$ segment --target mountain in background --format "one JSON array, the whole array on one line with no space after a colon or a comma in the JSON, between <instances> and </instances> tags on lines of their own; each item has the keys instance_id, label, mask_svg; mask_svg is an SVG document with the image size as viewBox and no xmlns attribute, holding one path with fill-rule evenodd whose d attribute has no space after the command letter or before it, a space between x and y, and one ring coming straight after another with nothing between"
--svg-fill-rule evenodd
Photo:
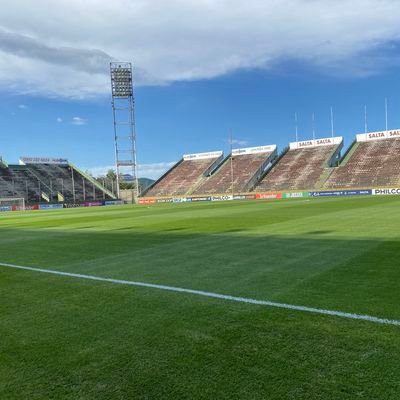
<instances>
[{"instance_id":1,"label":"mountain in background","mask_svg":"<svg viewBox=\"0 0 400 400\"><path fill-rule=\"evenodd\" d=\"M155 182L155 180L148 178L139 178L138 180L140 185L143 191L145 189L153 183Z\"/></svg>"},{"instance_id":2,"label":"mountain in background","mask_svg":"<svg viewBox=\"0 0 400 400\"><path fill-rule=\"evenodd\" d=\"M155 182L155 180L148 178L138 178L139 185L142 191L144 190L154 182ZM123 178L124 182L129 183L131 183L133 180L132 175L128 174L123 174Z\"/></svg>"}]
</instances>

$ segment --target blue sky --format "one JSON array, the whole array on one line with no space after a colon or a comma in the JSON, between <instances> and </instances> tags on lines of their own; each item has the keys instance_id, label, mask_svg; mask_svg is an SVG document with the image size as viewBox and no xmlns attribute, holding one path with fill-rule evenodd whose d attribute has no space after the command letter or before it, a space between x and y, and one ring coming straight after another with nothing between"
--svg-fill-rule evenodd
<instances>
[{"instance_id":1,"label":"blue sky","mask_svg":"<svg viewBox=\"0 0 400 400\"><path fill-rule=\"evenodd\" d=\"M384 98L389 98L389 128L400 128L400 108L399 83L400 67L398 45L400 29L393 15L400 11L400 6L389 0L382 1L379 6L370 0L346 2L327 8L324 1L295 0L276 7L277 2L250 0L246 7L239 1L228 10L224 1L209 2L171 1L167 19L162 12L165 3L158 1L115 1L113 11L122 31L137 39L118 42L118 35L105 15L110 12L108 3L92 0L86 10L79 9L80 3L61 1L57 10L44 0L38 2L39 11L29 20L20 15L23 2L17 1L0 19L0 116L1 137L0 155L9 162L17 162L20 156L43 156L66 157L81 167L100 174L114 163L112 119L107 68L110 58L131 60L136 68L136 105L138 161L141 166L139 175L155 178L185 153L219 150L229 151L228 137L231 131L237 148L276 143L281 150L294 138L294 112L298 113L299 139L309 139L312 135L311 114L315 112L317 137L330 137L330 106L334 107L336 135L343 135L347 146L364 128L364 105L368 106L368 126L370 131L385 129ZM142 26L140 33L131 31L131 21L124 19L126 13L134 20L149 12L149 6L154 16L151 24ZM107 24L115 43L101 35ZM202 19L200 14L211 10L214 18ZM84 21L84 15L92 11L98 17ZM61 28L56 22L62 13L65 21ZM188 23L182 25L179 16L183 13ZM90 29L99 35L88 35L85 29ZM126 4L133 6L126 11Z\"/></svg>"},{"instance_id":2,"label":"blue sky","mask_svg":"<svg viewBox=\"0 0 400 400\"><path fill-rule=\"evenodd\" d=\"M219 150L229 151L229 135L231 131L236 147L242 147L276 143L281 150L290 141L294 141L294 112L298 112L299 140L312 138L311 114L315 113L316 137L326 137L331 135L330 118L330 106L334 107L335 134L344 136L346 144L350 144L356 134L364 131L364 105L368 105L368 130L380 130L385 128L384 107L384 97L388 97L389 111L389 128L398 128L400 124L399 70L395 69L367 78L348 78L334 77L300 65L292 66L282 65L273 70L249 70L214 79L171 84L167 86L139 87L136 91L136 102L138 162L147 165L167 163L178 160L185 153ZM113 137L110 98L106 96L88 100L71 100L49 99L32 96L19 96L2 93L0 103L1 109L0 120L2 135L1 155L10 162L16 162L19 156L59 156L66 157L83 168L102 168L113 164ZM154 178L158 172L148 172ZM166 167L159 165L160 171Z\"/></svg>"}]
</instances>

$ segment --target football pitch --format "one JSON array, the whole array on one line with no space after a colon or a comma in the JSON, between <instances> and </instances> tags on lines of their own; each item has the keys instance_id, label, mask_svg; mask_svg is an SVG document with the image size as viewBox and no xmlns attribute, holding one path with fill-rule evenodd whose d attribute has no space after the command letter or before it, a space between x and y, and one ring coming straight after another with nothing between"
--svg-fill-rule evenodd
<instances>
[{"instance_id":1,"label":"football pitch","mask_svg":"<svg viewBox=\"0 0 400 400\"><path fill-rule=\"evenodd\" d=\"M378 197L156 205L73 209L56 211L5 213L0 216L0 399L289 399L400 399L400 197Z\"/></svg>"}]
</instances>

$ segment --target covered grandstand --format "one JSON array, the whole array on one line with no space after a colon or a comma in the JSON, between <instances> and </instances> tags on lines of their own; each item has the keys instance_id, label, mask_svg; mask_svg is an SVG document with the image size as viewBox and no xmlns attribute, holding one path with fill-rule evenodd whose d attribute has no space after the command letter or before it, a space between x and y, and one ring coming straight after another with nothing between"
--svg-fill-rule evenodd
<instances>
[{"instance_id":1,"label":"covered grandstand","mask_svg":"<svg viewBox=\"0 0 400 400\"><path fill-rule=\"evenodd\" d=\"M340 155L340 152L343 146L343 137L336 137L334 138L329 138L290 143L288 148L285 150L271 170L264 176L255 188L256 191L298 190L309 189L315 189L321 186L324 180L325 175L329 174L330 167L336 163Z\"/></svg>"},{"instance_id":2,"label":"covered grandstand","mask_svg":"<svg viewBox=\"0 0 400 400\"><path fill-rule=\"evenodd\" d=\"M115 196L101 185L91 176L80 170L66 159L56 158L22 157L18 165L8 165L3 159L0 163L0 198L23 198L27 204L60 202L77 203L87 201L95 201L114 200Z\"/></svg>"},{"instance_id":3,"label":"covered grandstand","mask_svg":"<svg viewBox=\"0 0 400 400\"><path fill-rule=\"evenodd\" d=\"M400 185L400 130L394 130L392 131L374 132L357 135L356 141L354 142L340 166L334 168L331 174L324 184L324 188L357 188L380 187L396 187Z\"/></svg>"},{"instance_id":4,"label":"covered grandstand","mask_svg":"<svg viewBox=\"0 0 400 400\"><path fill-rule=\"evenodd\" d=\"M235 149L208 178L204 179L198 187L193 192L193 194L221 194L233 192L238 193L247 192L254 188L260 177L264 172L272 163L277 156L277 145L268 145L249 148Z\"/></svg>"}]
</instances>

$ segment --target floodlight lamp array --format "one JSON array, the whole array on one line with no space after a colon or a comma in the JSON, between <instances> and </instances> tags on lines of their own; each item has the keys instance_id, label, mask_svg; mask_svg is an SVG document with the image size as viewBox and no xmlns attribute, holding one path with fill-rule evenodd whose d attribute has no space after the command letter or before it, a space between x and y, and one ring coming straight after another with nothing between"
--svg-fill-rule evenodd
<instances>
[{"instance_id":1,"label":"floodlight lamp array","mask_svg":"<svg viewBox=\"0 0 400 400\"><path fill-rule=\"evenodd\" d=\"M131 68L117 67L113 67L111 69L111 73L112 95L115 97L127 97L132 96L133 92L132 87L132 72Z\"/></svg>"}]
</instances>

